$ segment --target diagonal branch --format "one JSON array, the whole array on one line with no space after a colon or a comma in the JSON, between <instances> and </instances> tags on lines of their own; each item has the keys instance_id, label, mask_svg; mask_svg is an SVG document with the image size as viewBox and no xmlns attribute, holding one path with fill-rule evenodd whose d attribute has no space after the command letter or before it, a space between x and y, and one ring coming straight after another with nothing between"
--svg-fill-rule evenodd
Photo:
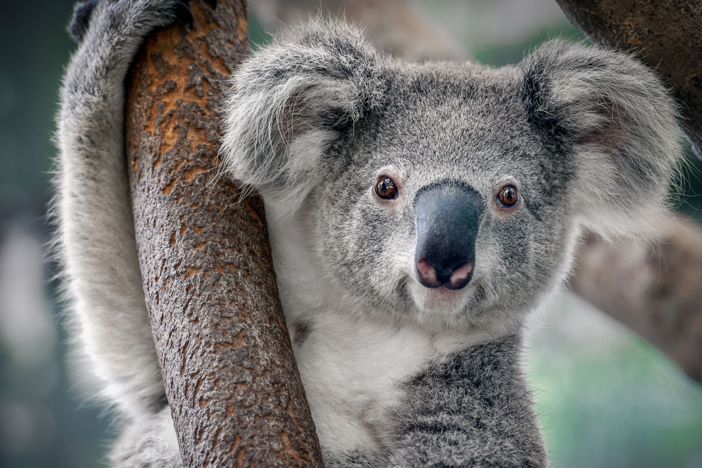
<instances>
[{"instance_id":1,"label":"diagonal branch","mask_svg":"<svg viewBox=\"0 0 702 468\"><path fill-rule=\"evenodd\" d=\"M592 235L588 236L580 252L580 257L570 282L573 290L641 336L669 356L691 377L702 383L702 229L694 222L679 219L661 221L656 230L662 236L659 242L653 243L642 240L621 240L615 243L606 242Z\"/></svg>"}]
</instances>

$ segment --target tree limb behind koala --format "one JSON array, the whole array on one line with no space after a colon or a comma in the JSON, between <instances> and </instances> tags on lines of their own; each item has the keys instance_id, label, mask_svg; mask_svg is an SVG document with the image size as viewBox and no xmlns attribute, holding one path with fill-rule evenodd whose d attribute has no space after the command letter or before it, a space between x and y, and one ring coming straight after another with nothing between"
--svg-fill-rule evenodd
<instances>
[{"instance_id":1,"label":"tree limb behind koala","mask_svg":"<svg viewBox=\"0 0 702 468\"><path fill-rule=\"evenodd\" d=\"M148 40L131 71L126 116L127 147L137 242L146 300L169 403L178 438L184 466L274 466L297 467L321 466L321 457L309 409L292 352L274 276L262 200L255 195L242 199L240 189L223 177L217 177L220 120L214 111L223 89L223 82L247 53L248 39L244 1L220 0L215 10L205 1L190 1L195 26L187 31L178 25L156 33Z\"/></svg>"},{"instance_id":2,"label":"tree limb behind koala","mask_svg":"<svg viewBox=\"0 0 702 468\"><path fill-rule=\"evenodd\" d=\"M656 346L671 358L694 379L702 382L702 367L700 361L702 349L702 230L695 222L678 219L677 221L663 220L656 228L663 237L656 243L639 240L633 240L610 243L589 235L579 253L580 257L570 283L573 290Z\"/></svg>"},{"instance_id":3,"label":"tree limb behind koala","mask_svg":"<svg viewBox=\"0 0 702 468\"><path fill-rule=\"evenodd\" d=\"M273 32L282 26L288 26L300 23L311 16L323 11L330 12L364 28L364 33L377 48L395 54L406 60L414 61L435 60L467 60L471 56L460 43L443 33L406 0L326 0L322 3L318 0L257 0L249 5L267 30Z\"/></svg>"}]
</instances>

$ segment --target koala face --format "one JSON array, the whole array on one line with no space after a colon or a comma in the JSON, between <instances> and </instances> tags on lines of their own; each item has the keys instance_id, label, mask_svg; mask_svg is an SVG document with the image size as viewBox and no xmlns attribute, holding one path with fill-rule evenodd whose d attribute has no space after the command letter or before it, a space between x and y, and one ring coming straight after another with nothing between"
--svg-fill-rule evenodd
<instances>
[{"instance_id":1,"label":"koala face","mask_svg":"<svg viewBox=\"0 0 702 468\"><path fill-rule=\"evenodd\" d=\"M513 68L490 72L490 86L484 86L486 72L480 69L446 69L446 65L431 64L390 72L385 105L354 124L353 131L344 133L328 150L325 163L309 196L312 201L319 247L334 277L357 296L377 304L376 310L402 317L410 316L424 323L453 328L469 324L486 326L515 317L533 308L535 303L561 279L572 242L573 223L566 181L573 170L564 158L551 160L536 131L531 126L519 92L520 74Z\"/></svg>"},{"instance_id":2,"label":"koala face","mask_svg":"<svg viewBox=\"0 0 702 468\"><path fill-rule=\"evenodd\" d=\"M518 67L494 69L473 64L406 64L381 55L365 42L358 31L338 23L318 22L293 32L250 59L237 74L227 106L223 156L231 175L295 211L302 203L311 226L317 265L354 301L370 304L372 313L395 320L409 319L444 329L511 327L558 285L568 270L578 224L586 224L605 233L633 232L665 211L666 188L680 154L675 105L653 74L626 55L557 42L545 44Z\"/></svg>"}]
</instances>

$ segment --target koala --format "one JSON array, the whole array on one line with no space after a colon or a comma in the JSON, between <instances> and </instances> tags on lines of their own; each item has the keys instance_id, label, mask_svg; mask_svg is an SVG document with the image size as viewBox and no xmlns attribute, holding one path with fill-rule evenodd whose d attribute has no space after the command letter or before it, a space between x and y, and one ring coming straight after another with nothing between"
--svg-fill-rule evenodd
<instances>
[{"instance_id":1,"label":"koala","mask_svg":"<svg viewBox=\"0 0 702 468\"><path fill-rule=\"evenodd\" d=\"M571 266L579 232L584 225L607 236L645 233L649 222L666 214L669 182L682 158L677 106L655 74L628 55L555 40L542 45L517 66L493 68L473 63L406 63L375 50L355 27L320 18L284 33L248 58L231 79L231 89L222 101L223 131L221 154L225 174L263 195L279 291L295 354L327 467L548 467L545 447L521 365L525 320L561 286ZM182 466L148 321L134 236L124 152L124 79L131 61L147 33L177 21L193 23L187 4L176 0L104 0L78 5L70 32L80 43L64 75L56 139L59 151L54 210L58 225L57 244L77 337L96 375L104 382L102 396L121 415L122 430L109 455L112 467L163 467Z\"/></svg>"}]
</instances>

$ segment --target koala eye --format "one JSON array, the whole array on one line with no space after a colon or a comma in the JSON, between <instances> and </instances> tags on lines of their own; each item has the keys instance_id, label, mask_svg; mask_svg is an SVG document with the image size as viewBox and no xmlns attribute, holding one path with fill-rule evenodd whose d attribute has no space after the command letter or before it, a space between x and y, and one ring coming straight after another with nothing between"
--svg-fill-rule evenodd
<instances>
[{"instance_id":1,"label":"koala eye","mask_svg":"<svg viewBox=\"0 0 702 468\"><path fill-rule=\"evenodd\" d=\"M519 199L518 193L516 187L511 185L507 185L501 189L497 197L498 201L503 207L510 208L516 205Z\"/></svg>"},{"instance_id":2,"label":"koala eye","mask_svg":"<svg viewBox=\"0 0 702 468\"><path fill-rule=\"evenodd\" d=\"M375 186L375 192L378 197L382 199L389 200L396 198L398 191L395 182L390 178L386 176L382 175L377 178Z\"/></svg>"}]
</instances>

